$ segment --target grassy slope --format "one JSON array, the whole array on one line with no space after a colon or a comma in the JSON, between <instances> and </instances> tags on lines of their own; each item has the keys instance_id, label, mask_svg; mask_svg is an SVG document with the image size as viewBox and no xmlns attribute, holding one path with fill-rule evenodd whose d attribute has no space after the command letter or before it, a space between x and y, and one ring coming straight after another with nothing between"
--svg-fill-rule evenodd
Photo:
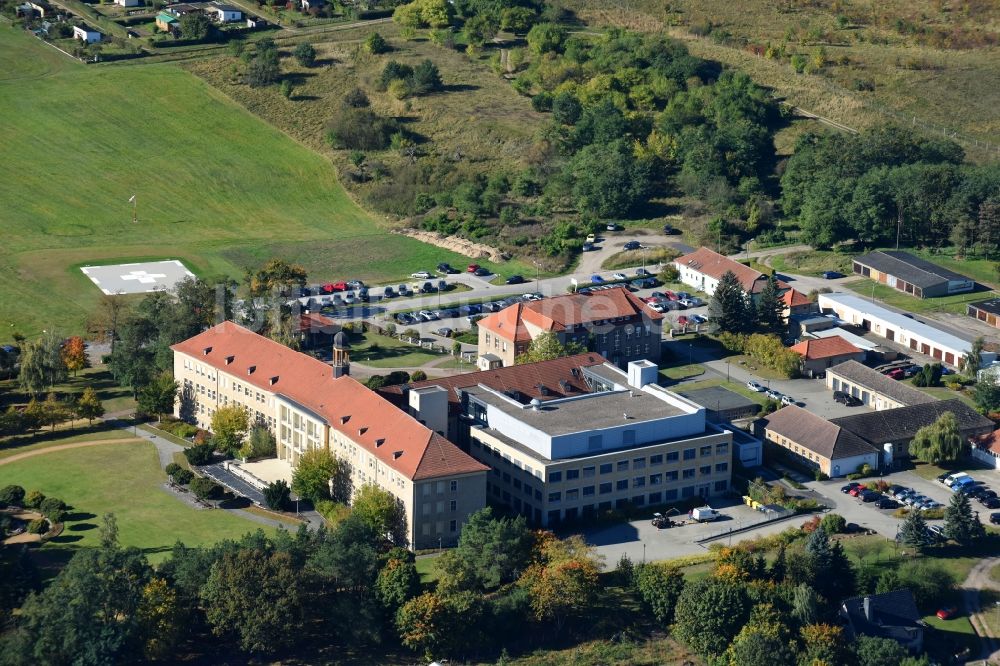
<instances>
[{"instance_id":1,"label":"grassy slope","mask_svg":"<svg viewBox=\"0 0 1000 666\"><path fill-rule=\"evenodd\" d=\"M162 559L175 541L180 540L189 545L210 544L226 538L238 538L247 532L257 529L258 525L220 510L196 510L159 488L165 477L159 466L157 455L152 443L143 442L132 445L96 446L57 452L0 466L0 486L15 483L62 499L74 508L63 534L48 545L46 549L87 547L98 544L100 516L108 511L116 514L122 544L140 547L155 560Z\"/></svg>"},{"instance_id":2,"label":"grassy slope","mask_svg":"<svg viewBox=\"0 0 1000 666\"><path fill-rule=\"evenodd\" d=\"M995 110L1000 102L1000 50L995 47L960 50L945 50L919 45L911 38L901 36L890 26L897 17L947 30L982 29L996 33L998 21L995 8L986 16L967 17L960 10L947 11L952 3L939 3L946 11L935 11L931 0L856 0L850 3L836 3L844 13L857 19L845 29L837 29L831 3L794 3L765 0L680 0L669 3L644 0L625 6L613 6L593 0L568 0L566 4L592 25L622 25L645 30L668 29L672 35L687 40L692 53L747 70L759 83L772 87L790 103L853 127L865 127L891 119L956 130L971 139L993 141L992 159L997 157L996 137L1000 122ZM712 39L693 39L688 27L707 23L756 44L781 44L788 29L804 36L813 26L832 35L832 42L791 41L796 52L808 55L823 45L831 61L846 56L847 65L828 65L826 77L797 75L788 64L759 58L740 48L720 45ZM855 79L873 80L875 92L859 93L851 89ZM964 145L972 157L985 160L988 153L970 141ZM666 6L678 11L672 17L682 25L666 29ZM926 69L907 68L912 61L922 61ZM888 17L883 26L873 22L872 16Z\"/></svg>"},{"instance_id":3,"label":"grassy slope","mask_svg":"<svg viewBox=\"0 0 1000 666\"><path fill-rule=\"evenodd\" d=\"M180 257L199 275L238 274L247 263L279 256L303 263L315 278L354 277L374 281L394 278L443 260L460 265L464 257L386 232L385 227L353 203L340 186L329 162L251 115L191 75L173 66L81 67L54 57L59 53L14 30L0 30L0 61L27 63L11 75L0 75L0 114L6 121L0 131L8 177L0 180L0 198L4 203L4 252L0 257L0 322L9 322L26 334L56 325L63 331L77 331L96 304L100 292L76 269L79 265ZM139 194L139 225L131 224L130 195Z\"/></svg>"}]
</instances>

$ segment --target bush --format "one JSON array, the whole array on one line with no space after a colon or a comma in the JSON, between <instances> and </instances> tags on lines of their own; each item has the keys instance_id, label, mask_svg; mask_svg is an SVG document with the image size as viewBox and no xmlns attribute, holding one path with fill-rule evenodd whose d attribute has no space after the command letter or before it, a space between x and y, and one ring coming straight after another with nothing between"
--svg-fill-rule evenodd
<instances>
[{"instance_id":1,"label":"bush","mask_svg":"<svg viewBox=\"0 0 1000 666\"><path fill-rule=\"evenodd\" d=\"M415 370L411 375L410 380L414 382L423 381L427 379L427 376L425 372L421 370Z\"/></svg>"},{"instance_id":2,"label":"bush","mask_svg":"<svg viewBox=\"0 0 1000 666\"><path fill-rule=\"evenodd\" d=\"M38 509L42 514L56 522L53 518L52 514L56 512L65 512L66 506L65 502L57 498L51 497L46 497L39 505Z\"/></svg>"},{"instance_id":3,"label":"bush","mask_svg":"<svg viewBox=\"0 0 1000 666\"><path fill-rule=\"evenodd\" d=\"M364 43L364 49L369 53L375 55L388 52L391 49L385 39L377 32L373 32L369 34Z\"/></svg>"},{"instance_id":4,"label":"bush","mask_svg":"<svg viewBox=\"0 0 1000 666\"><path fill-rule=\"evenodd\" d=\"M6 504L11 505L22 506L25 495L25 491L22 486L14 485L8 485L1 489L0 490L0 500Z\"/></svg>"},{"instance_id":5,"label":"bush","mask_svg":"<svg viewBox=\"0 0 1000 666\"><path fill-rule=\"evenodd\" d=\"M65 520L67 513L64 509L55 509L50 512L45 514L49 522L53 525L63 522Z\"/></svg>"},{"instance_id":6,"label":"bush","mask_svg":"<svg viewBox=\"0 0 1000 666\"><path fill-rule=\"evenodd\" d=\"M831 513L823 517L820 524L821 528L830 535L836 534L842 532L846 526L846 521L844 517L838 514Z\"/></svg>"},{"instance_id":7,"label":"bush","mask_svg":"<svg viewBox=\"0 0 1000 666\"><path fill-rule=\"evenodd\" d=\"M190 490L200 499L210 499L219 495L221 489L220 486L210 479L203 477L195 477L190 483Z\"/></svg>"},{"instance_id":8,"label":"bush","mask_svg":"<svg viewBox=\"0 0 1000 666\"><path fill-rule=\"evenodd\" d=\"M45 534L48 530L48 521L43 518L38 518L31 521L28 525L27 529L30 534Z\"/></svg>"},{"instance_id":9,"label":"bush","mask_svg":"<svg viewBox=\"0 0 1000 666\"><path fill-rule=\"evenodd\" d=\"M214 444L207 442L193 446L184 450L184 455L190 465L199 466L208 464L212 461L214 454Z\"/></svg>"},{"instance_id":10,"label":"bush","mask_svg":"<svg viewBox=\"0 0 1000 666\"><path fill-rule=\"evenodd\" d=\"M316 59L316 49L312 44L306 43L300 43L295 49L293 53L294 56L301 66L306 67L313 67Z\"/></svg>"},{"instance_id":11,"label":"bush","mask_svg":"<svg viewBox=\"0 0 1000 666\"><path fill-rule=\"evenodd\" d=\"M24 499L24 507L36 509L39 508L42 503L45 499L45 495L39 491L33 490L28 492Z\"/></svg>"},{"instance_id":12,"label":"bush","mask_svg":"<svg viewBox=\"0 0 1000 666\"><path fill-rule=\"evenodd\" d=\"M829 480L830 477L828 475L818 468L816 468L813 472L816 481L824 481Z\"/></svg>"},{"instance_id":13,"label":"bush","mask_svg":"<svg viewBox=\"0 0 1000 666\"><path fill-rule=\"evenodd\" d=\"M391 136L399 130L398 123L392 119L380 117L367 107L361 108L346 105L326 124L327 140L336 148L358 150L382 150L390 145Z\"/></svg>"},{"instance_id":14,"label":"bush","mask_svg":"<svg viewBox=\"0 0 1000 666\"><path fill-rule=\"evenodd\" d=\"M283 480L278 480L271 483L263 489L263 494L265 505L272 510L281 511L286 510L290 497L290 489L287 483Z\"/></svg>"},{"instance_id":15,"label":"bush","mask_svg":"<svg viewBox=\"0 0 1000 666\"><path fill-rule=\"evenodd\" d=\"M171 476L176 484L183 485L189 484L194 479L194 474L190 470L179 468L177 472Z\"/></svg>"},{"instance_id":16,"label":"bush","mask_svg":"<svg viewBox=\"0 0 1000 666\"><path fill-rule=\"evenodd\" d=\"M176 463L172 462L165 467L165 471L168 476L173 476L182 468Z\"/></svg>"}]
</instances>

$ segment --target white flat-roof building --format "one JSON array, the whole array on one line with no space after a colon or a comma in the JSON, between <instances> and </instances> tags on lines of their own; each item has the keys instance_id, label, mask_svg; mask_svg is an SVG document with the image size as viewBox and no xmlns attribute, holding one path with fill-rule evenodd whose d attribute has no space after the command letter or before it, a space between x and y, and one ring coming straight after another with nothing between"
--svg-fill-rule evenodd
<instances>
[{"instance_id":1,"label":"white flat-roof building","mask_svg":"<svg viewBox=\"0 0 1000 666\"><path fill-rule=\"evenodd\" d=\"M457 442L475 458L492 469L486 480L489 500L505 504L540 525L552 525L630 504L643 507L667 504L698 496L705 498L723 494L730 489L733 434L706 421L706 408L655 384L658 367L647 361L630 361L627 373L609 363L579 368L593 391L578 396L526 402L483 384L461 388L464 429ZM447 403L442 400L427 400L421 394L416 405L410 400L410 414L428 424L441 422Z\"/></svg>"},{"instance_id":2,"label":"white flat-roof building","mask_svg":"<svg viewBox=\"0 0 1000 666\"><path fill-rule=\"evenodd\" d=\"M924 355L932 357L949 366L957 367L961 360L972 348L971 341L958 336L872 302L857 295L836 292L827 294L819 294L819 306L824 311L833 311L844 322L861 328Z\"/></svg>"}]
</instances>

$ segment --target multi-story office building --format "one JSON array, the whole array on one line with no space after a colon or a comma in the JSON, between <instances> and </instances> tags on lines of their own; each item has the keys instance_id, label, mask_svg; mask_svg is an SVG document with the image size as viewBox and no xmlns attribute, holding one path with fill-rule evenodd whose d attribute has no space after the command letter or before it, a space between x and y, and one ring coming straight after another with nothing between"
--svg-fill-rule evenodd
<instances>
[{"instance_id":1,"label":"multi-story office building","mask_svg":"<svg viewBox=\"0 0 1000 666\"><path fill-rule=\"evenodd\" d=\"M435 432L349 376L349 347L343 332L334 337L334 367L254 333L227 321L174 346L174 377L182 385L174 414L209 430L212 416L221 405L239 405L248 410L254 421L267 425L276 434L279 458L294 468L303 452L313 448L325 448L349 464L354 489L370 482L392 493L405 508L411 545L417 549L453 544L469 514L485 507L487 466L476 461L445 438L443 432Z\"/></svg>"},{"instance_id":2,"label":"multi-story office building","mask_svg":"<svg viewBox=\"0 0 1000 666\"><path fill-rule=\"evenodd\" d=\"M575 366L588 385L589 392L567 397L526 400L487 382L453 388L460 396L462 410L456 442L478 460L489 466L488 493L491 502L501 503L530 518L534 523L547 526L584 517L604 509L665 504L696 497L709 498L729 491L732 460L732 433L706 422L706 408L656 385L657 366L647 361L629 362L627 374L610 364ZM417 419L446 427L449 389L425 383L408 394L408 409Z\"/></svg>"}]
</instances>

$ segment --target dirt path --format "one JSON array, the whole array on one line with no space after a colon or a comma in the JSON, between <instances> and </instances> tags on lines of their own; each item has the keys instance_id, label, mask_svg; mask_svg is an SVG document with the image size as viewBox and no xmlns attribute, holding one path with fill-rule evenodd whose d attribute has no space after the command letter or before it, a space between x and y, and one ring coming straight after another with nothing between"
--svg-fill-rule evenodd
<instances>
[{"instance_id":1,"label":"dirt path","mask_svg":"<svg viewBox=\"0 0 1000 666\"><path fill-rule=\"evenodd\" d=\"M992 636L984 619L985 613L996 612L993 608L982 609L980 602L980 590L987 589L1000 590L1000 585L990 577L990 570L1000 562L1000 557L982 559L970 572L967 578L962 584L964 606L974 629L981 639L982 650L979 659L985 659L990 664L1000 664L1000 640Z\"/></svg>"},{"instance_id":2,"label":"dirt path","mask_svg":"<svg viewBox=\"0 0 1000 666\"><path fill-rule=\"evenodd\" d=\"M134 443L142 441L140 438L127 438L125 439L116 439L98 440L73 443L38 449L14 455L0 460L0 466L24 459L53 452L99 445L109 444Z\"/></svg>"}]
</instances>

